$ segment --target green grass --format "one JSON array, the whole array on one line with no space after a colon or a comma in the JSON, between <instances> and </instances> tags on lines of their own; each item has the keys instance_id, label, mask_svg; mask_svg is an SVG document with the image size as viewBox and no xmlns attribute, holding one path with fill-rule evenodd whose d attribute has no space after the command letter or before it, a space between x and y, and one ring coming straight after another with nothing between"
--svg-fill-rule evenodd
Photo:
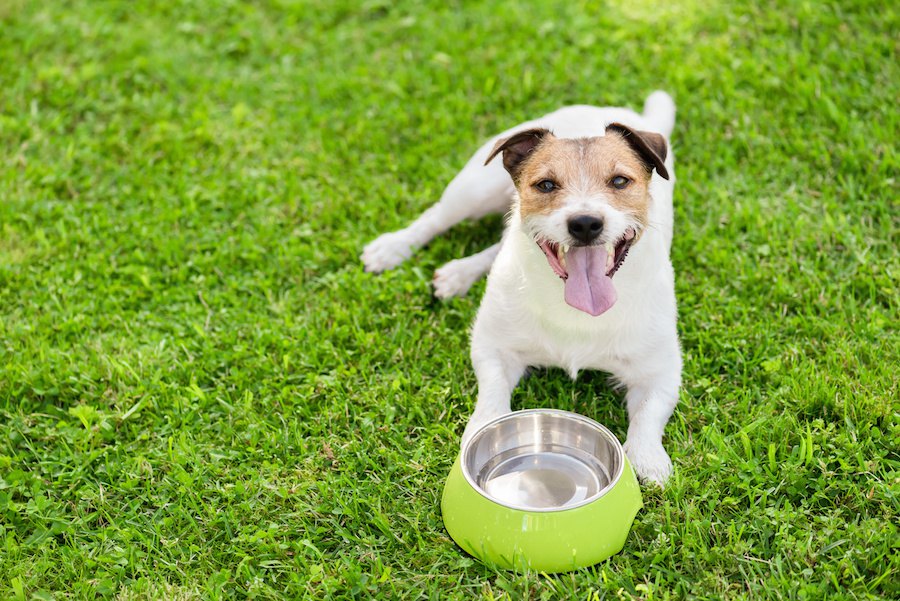
<instances>
[{"instance_id":1,"label":"green grass","mask_svg":"<svg viewBox=\"0 0 900 601\"><path fill-rule=\"evenodd\" d=\"M315 1L219 2L40 2L5 0L0 12L0 599L356 598L503 599L887 599L900 597L898 375L900 273L897 138L900 89L896 9L883 2L624 2L594 3ZM475 392L466 339L484 284L463 299L437 304L428 293L431 271L447 260L484 248L499 236L500 218L460 226L392 273L365 275L356 255L375 234L402 226L429 205L485 136L570 102L639 106L656 87L671 91L678 105L675 263L685 361L683 397L666 433L676 472L666 490L649 490L623 553L585 571L560 575L495 571L462 554L443 530L438 500ZM624 438L626 413L599 373L570 382L561 371L547 370L526 379L514 395L515 407L551 406L590 414Z\"/></svg>"}]
</instances>

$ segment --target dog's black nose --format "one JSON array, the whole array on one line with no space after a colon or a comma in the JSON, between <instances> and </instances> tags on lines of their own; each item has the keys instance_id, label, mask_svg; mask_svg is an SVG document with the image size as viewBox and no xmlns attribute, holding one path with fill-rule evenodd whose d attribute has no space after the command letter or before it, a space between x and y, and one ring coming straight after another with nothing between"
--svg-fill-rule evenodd
<instances>
[{"instance_id":1,"label":"dog's black nose","mask_svg":"<svg viewBox=\"0 0 900 601\"><path fill-rule=\"evenodd\" d=\"M568 220L568 231L577 241L583 244L589 244L597 238L603 229L603 222L598 218L586 215L574 217Z\"/></svg>"}]
</instances>

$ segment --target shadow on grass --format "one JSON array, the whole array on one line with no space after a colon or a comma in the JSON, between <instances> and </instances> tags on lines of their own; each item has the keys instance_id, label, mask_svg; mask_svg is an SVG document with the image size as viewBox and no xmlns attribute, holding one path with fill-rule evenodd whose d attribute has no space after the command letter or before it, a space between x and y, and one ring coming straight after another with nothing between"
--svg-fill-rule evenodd
<instances>
[{"instance_id":1,"label":"shadow on grass","mask_svg":"<svg viewBox=\"0 0 900 601\"><path fill-rule=\"evenodd\" d=\"M621 439L627 430L627 415L621 393L613 389L609 382L609 374L599 371L587 370L580 372L574 382L564 370L555 368L532 368L520 382L513 395L513 409L550 408L575 412L594 419L609 428Z\"/></svg>"}]
</instances>

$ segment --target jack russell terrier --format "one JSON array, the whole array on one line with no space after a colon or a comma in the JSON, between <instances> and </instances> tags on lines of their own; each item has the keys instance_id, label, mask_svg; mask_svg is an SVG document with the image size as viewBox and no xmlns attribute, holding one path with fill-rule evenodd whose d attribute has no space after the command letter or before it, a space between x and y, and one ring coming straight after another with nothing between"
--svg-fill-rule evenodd
<instances>
[{"instance_id":1,"label":"jack russell terrier","mask_svg":"<svg viewBox=\"0 0 900 601\"><path fill-rule=\"evenodd\" d=\"M675 106L670 96L658 90L647 98L642 115L623 108L580 106L566 107L498 135L481 147L445 190L440 200L405 229L383 235L366 246L361 257L367 271L378 272L397 266L417 248L464 219L509 211L508 224L500 243L469 257L452 261L435 271L434 294L441 299L465 294L474 282L490 270L486 290L472 331L471 356L478 383L477 403L462 438L464 442L488 421L511 411L511 393L529 365L563 367L573 379L582 368L608 371L616 385L625 388L629 423L625 450L638 476L645 482L664 484L673 468L662 442L663 430L678 401L682 362L676 327L677 314L670 251L673 228L674 160L666 142L674 126Z\"/></svg>"}]
</instances>

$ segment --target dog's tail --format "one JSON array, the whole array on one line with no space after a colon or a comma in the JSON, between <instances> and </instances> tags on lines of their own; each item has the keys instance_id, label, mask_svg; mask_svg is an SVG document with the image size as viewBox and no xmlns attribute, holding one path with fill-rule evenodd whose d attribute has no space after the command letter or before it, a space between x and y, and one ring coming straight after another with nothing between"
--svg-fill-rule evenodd
<instances>
[{"instance_id":1,"label":"dog's tail","mask_svg":"<svg viewBox=\"0 0 900 601\"><path fill-rule=\"evenodd\" d=\"M645 101L643 112L644 118L649 122L652 129L661 133L666 137L670 136L674 127L676 107L673 100L670 95L663 91L657 90L650 94Z\"/></svg>"}]
</instances>

